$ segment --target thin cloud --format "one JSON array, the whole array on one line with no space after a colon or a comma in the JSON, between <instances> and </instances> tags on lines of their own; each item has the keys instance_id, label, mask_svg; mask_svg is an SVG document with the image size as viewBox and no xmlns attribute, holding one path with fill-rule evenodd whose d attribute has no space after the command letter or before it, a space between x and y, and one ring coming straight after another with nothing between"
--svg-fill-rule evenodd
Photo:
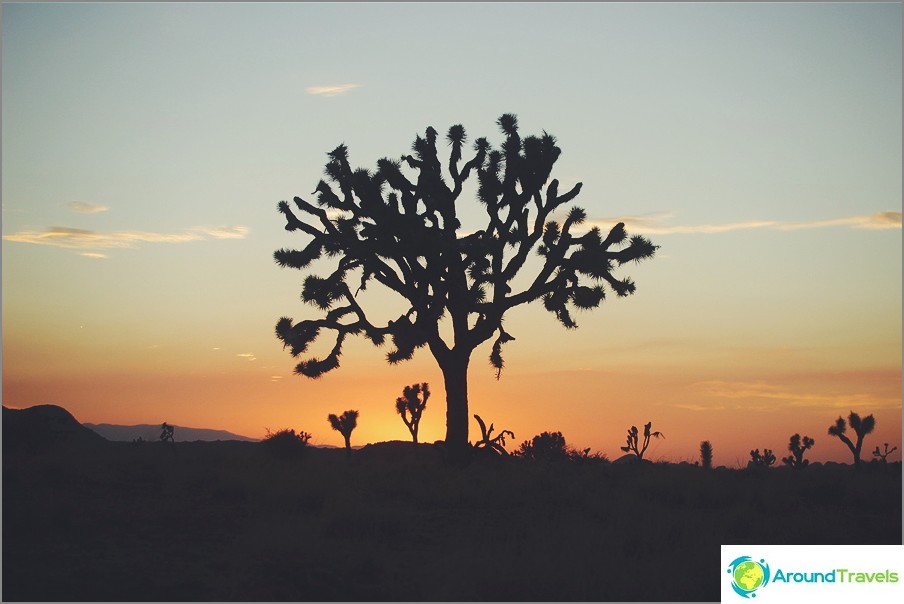
<instances>
[{"instance_id":1,"label":"thin cloud","mask_svg":"<svg viewBox=\"0 0 904 604\"><path fill-rule=\"evenodd\" d=\"M841 409L851 406L853 401L871 408L880 409L900 407L900 399L895 400L864 393L830 393L796 392L787 388L764 382L739 382L714 380L699 382L692 386L702 394L722 399L736 400L741 399L758 399L762 401L774 401L777 406L818 407Z\"/></svg>"},{"instance_id":2,"label":"thin cloud","mask_svg":"<svg viewBox=\"0 0 904 604\"><path fill-rule=\"evenodd\" d=\"M582 225L589 229L594 226L608 232L617 222L623 222L629 232L655 235L678 234L717 234L735 231L764 229L784 231L838 227L844 227L869 230L902 229L902 212L888 211L873 214L803 222L788 222L765 220L757 220L719 224L677 225L668 224L675 215L671 213L659 213L637 216L624 216L590 220Z\"/></svg>"},{"instance_id":3,"label":"thin cloud","mask_svg":"<svg viewBox=\"0 0 904 604\"><path fill-rule=\"evenodd\" d=\"M74 201L67 204L67 207L74 212L85 214L94 214L109 211L109 207L103 205L80 201Z\"/></svg>"},{"instance_id":4,"label":"thin cloud","mask_svg":"<svg viewBox=\"0 0 904 604\"><path fill-rule=\"evenodd\" d=\"M306 88L306 93L312 95L326 96L330 97L344 94L361 86L358 84L342 84L344 85L320 86L315 86Z\"/></svg>"},{"instance_id":5,"label":"thin cloud","mask_svg":"<svg viewBox=\"0 0 904 604\"><path fill-rule=\"evenodd\" d=\"M242 353L235 355L237 356L245 359L248 361L253 361L257 360L255 355L252 353Z\"/></svg>"},{"instance_id":6,"label":"thin cloud","mask_svg":"<svg viewBox=\"0 0 904 604\"><path fill-rule=\"evenodd\" d=\"M110 257L106 254L95 252L81 252L79 255L90 258L97 259L106 259Z\"/></svg>"},{"instance_id":7,"label":"thin cloud","mask_svg":"<svg viewBox=\"0 0 904 604\"><path fill-rule=\"evenodd\" d=\"M242 226L208 227L197 227L178 233L162 233L139 231L100 232L66 227L54 226L44 231L23 231L2 237L6 241L46 245L62 248L92 250L134 248L140 243L180 243L210 239L241 239L247 235L248 229Z\"/></svg>"}]
</instances>

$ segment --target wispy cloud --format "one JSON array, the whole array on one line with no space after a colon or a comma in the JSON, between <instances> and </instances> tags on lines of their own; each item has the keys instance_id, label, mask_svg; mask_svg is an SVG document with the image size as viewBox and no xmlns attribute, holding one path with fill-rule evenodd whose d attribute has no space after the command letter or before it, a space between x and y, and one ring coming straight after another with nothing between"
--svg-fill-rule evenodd
<instances>
[{"instance_id":1,"label":"wispy cloud","mask_svg":"<svg viewBox=\"0 0 904 604\"><path fill-rule=\"evenodd\" d=\"M109 211L109 207L103 205L80 201L74 201L67 204L67 207L74 212L85 214L94 214Z\"/></svg>"},{"instance_id":2,"label":"wispy cloud","mask_svg":"<svg viewBox=\"0 0 904 604\"><path fill-rule=\"evenodd\" d=\"M344 94L361 86L358 84L341 84L343 85L319 86L314 86L306 88L306 94L324 96L335 96Z\"/></svg>"},{"instance_id":3,"label":"wispy cloud","mask_svg":"<svg viewBox=\"0 0 904 604\"><path fill-rule=\"evenodd\" d=\"M107 254L95 252L81 252L79 255L90 258L97 259L106 259L110 257Z\"/></svg>"},{"instance_id":4,"label":"wispy cloud","mask_svg":"<svg viewBox=\"0 0 904 604\"><path fill-rule=\"evenodd\" d=\"M900 398L894 399L861 392L832 392L796 391L791 388L766 382L726 381L715 380L699 382L692 386L699 392L715 398L733 400L742 399L749 400L758 400L765 403L771 401L780 406L815 407L842 409L850 407L855 400L858 405L864 405L874 409L900 408Z\"/></svg>"},{"instance_id":5,"label":"wispy cloud","mask_svg":"<svg viewBox=\"0 0 904 604\"><path fill-rule=\"evenodd\" d=\"M888 211L864 215L800 222L788 222L768 220L756 220L718 224L676 225L671 223L674 213L659 213L636 216L629 215L617 217L589 220L583 225L587 228L597 226L606 232L619 222L623 222L630 233L653 234L715 234L743 230L765 229L783 231L837 227L873 230L902 229L902 212Z\"/></svg>"},{"instance_id":6,"label":"wispy cloud","mask_svg":"<svg viewBox=\"0 0 904 604\"><path fill-rule=\"evenodd\" d=\"M65 205L69 209L80 214L98 214L109 211L109 206L103 206L98 203L93 203L86 201L71 201Z\"/></svg>"},{"instance_id":7,"label":"wispy cloud","mask_svg":"<svg viewBox=\"0 0 904 604\"><path fill-rule=\"evenodd\" d=\"M246 359L248 361L253 361L257 360L255 355L252 353L240 353L235 356Z\"/></svg>"},{"instance_id":8,"label":"wispy cloud","mask_svg":"<svg viewBox=\"0 0 904 604\"><path fill-rule=\"evenodd\" d=\"M135 248L140 243L180 243L210 239L240 239L246 237L248 228L241 226L207 227L195 227L179 233L164 233L137 231L100 232L66 227L55 226L43 231L23 231L2 237L6 241L46 245L62 248L89 250ZM102 257L101 253L91 257Z\"/></svg>"}]
</instances>

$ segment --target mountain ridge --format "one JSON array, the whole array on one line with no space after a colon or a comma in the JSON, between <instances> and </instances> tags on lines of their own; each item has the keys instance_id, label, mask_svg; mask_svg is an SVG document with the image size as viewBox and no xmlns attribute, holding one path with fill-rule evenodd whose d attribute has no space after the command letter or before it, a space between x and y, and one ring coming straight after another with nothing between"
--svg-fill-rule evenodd
<instances>
[{"instance_id":1,"label":"mountain ridge","mask_svg":"<svg viewBox=\"0 0 904 604\"><path fill-rule=\"evenodd\" d=\"M130 442L140 438L145 441L156 441L160 439L161 429L161 424L143 424L131 425L82 423L82 425L110 441ZM174 429L174 437L176 441L190 442L195 441L229 441L258 442L260 439L240 435L224 430L185 427L170 423Z\"/></svg>"}]
</instances>

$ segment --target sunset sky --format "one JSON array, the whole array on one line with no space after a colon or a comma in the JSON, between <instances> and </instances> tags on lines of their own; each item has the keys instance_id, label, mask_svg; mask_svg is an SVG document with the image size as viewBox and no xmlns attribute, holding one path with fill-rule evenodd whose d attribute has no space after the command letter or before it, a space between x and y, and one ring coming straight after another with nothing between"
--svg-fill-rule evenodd
<instances>
[{"instance_id":1,"label":"sunset sky","mask_svg":"<svg viewBox=\"0 0 904 604\"><path fill-rule=\"evenodd\" d=\"M286 232L276 202L298 196L311 200L329 151L345 142L353 167L374 168L378 158L406 155L415 136L431 125L443 135L454 123L498 146L503 138L494 122L503 113L517 113L522 134L554 133L563 152L552 174L566 186L584 183L576 204L606 230L620 220L661 247L655 259L620 269L637 283L637 293L577 316L580 329L567 332L542 306L520 307L507 316L506 368L498 382L488 360L489 344L474 353L470 373L471 412L518 435L510 449L541 431L562 431L569 444L619 457L628 426L649 421L667 437L652 444L647 458L695 461L701 440L712 441L716 465L742 466L752 448L771 448L781 457L795 431L816 438L812 460L851 461L846 447L825 432L834 419L852 410L876 415L877 427L864 449L886 441L901 448L902 356L902 9L900 3L388 4L3 4L2 25L2 396L4 406L63 405L82 423L161 423L222 429L253 437L286 427L310 431L315 444L343 444L326 415L358 408L361 417L352 444L410 438L393 405L404 385L427 381L434 393L422 420L421 442L443 438L445 411L441 374L426 348L409 363L389 367L382 351L361 340L347 343L341 368L316 381L292 375L295 362L273 334L279 317L318 318L298 297L304 274L275 265L273 251L304 246L305 236ZM482 209L472 196L461 196L464 228L480 228Z\"/></svg>"}]
</instances>

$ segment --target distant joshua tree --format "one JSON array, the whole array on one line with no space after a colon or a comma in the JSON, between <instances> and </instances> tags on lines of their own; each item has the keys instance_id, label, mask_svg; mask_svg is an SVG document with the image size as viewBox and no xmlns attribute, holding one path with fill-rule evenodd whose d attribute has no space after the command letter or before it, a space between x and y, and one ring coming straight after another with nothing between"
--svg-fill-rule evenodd
<instances>
[{"instance_id":1,"label":"distant joshua tree","mask_svg":"<svg viewBox=\"0 0 904 604\"><path fill-rule=\"evenodd\" d=\"M411 434L415 447L418 443L418 432L421 416L426 406L430 393L427 382L410 386L406 386L403 390L403 396L396 399L396 409Z\"/></svg>"},{"instance_id":2,"label":"distant joshua tree","mask_svg":"<svg viewBox=\"0 0 904 604\"><path fill-rule=\"evenodd\" d=\"M168 442L174 443L174 426L170 426L165 421L161 426L162 431L160 437L160 441L163 442L170 441Z\"/></svg>"},{"instance_id":3,"label":"distant joshua tree","mask_svg":"<svg viewBox=\"0 0 904 604\"><path fill-rule=\"evenodd\" d=\"M879 458L884 467L887 463L887 457L896 450L898 450L896 446L889 449L889 444L884 442L884 451L881 451L877 445L873 452L873 456Z\"/></svg>"},{"instance_id":4,"label":"distant joshua tree","mask_svg":"<svg viewBox=\"0 0 904 604\"><path fill-rule=\"evenodd\" d=\"M297 434L294 429L284 429L273 432L267 429L265 438L261 442L262 447L270 454L276 457L286 459L302 456L307 448L308 442L313 435L304 431L299 431Z\"/></svg>"},{"instance_id":5,"label":"distant joshua tree","mask_svg":"<svg viewBox=\"0 0 904 604\"><path fill-rule=\"evenodd\" d=\"M767 468L775 463L776 457L771 449L764 449L761 455L758 448L750 451L751 461L748 465L748 467L760 467Z\"/></svg>"},{"instance_id":6,"label":"distant joshua tree","mask_svg":"<svg viewBox=\"0 0 904 604\"><path fill-rule=\"evenodd\" d=\"M329 414L328 420L332 428L338 431L343 435L345 442L345 448L350 456L351 450L350 439L352 431L357 427L357 420L359 413L357 410L347 410L337 417L335 414Z\"/></svg>"},{"instance_id":7,"label":"distant joshua tree","mask_svg":"<svg viewBox=\"0 0 904 604\"><path fill-rule=\"evenodd\" d=\"M702 441L700 447L701 464L705 468L712 468L713 449L710 441Z\"/></svg>"},{"instance_id":8,"label":"distant joshua tree","mask_svg":"<svg viewBox=\"0 0 904 604\"><path fill-rule=\"evenodd\" d=\"M626 446L620 448L626 452L633 452L639 459L643 459L643 456L649 445L650 437L660 438L665 438L661 432L651 432L651 421L644 425L643 442L639 446L639 432L637 426L632 426L628 431L626 442Z\"/></svg>"},{"instance_id":9,"label":"distant joshua tree","mask_svg":"<svg viewBox=\"0 0 904 604\"><path fill-rule=\"evenodd\" d=\"M788 449L793 455L782 458L782 462L787 465L796 469L800 469L809 465L809 461L803 458L806 451L811 448L815 444L815 440L805 435L802 440L799 433L796 433L790 437Z\"/></svg>"},{"instance_id":10,"label":"distant joshua tree","mask_svg":"<svg viewBox=\"0 0 904 604\"><path fill-rule=\"evenodd\" d=\"M474 448L491 452L506 456L509 454L504 447L506 434L513 439L515 438L514 432L507 430L502 430L497 436L493 437L494 425L491 423L488 430L484 422L476 413L474 417L478 423L481 430L482 439L474 444Z\"/></svg>"},{"instance_id":11,"label":"distant joshua tree","mask_svg":"<svg viewBox=\"0 0 904 604\"><path fill-rule=\"evenodd\" d=\"M859 415L851 411L848 417L848 422L857 435L857 441L855 445L846 435L847 426L845 421L841 416L837 419L835 424L829 427L828 434L839 438L851 451L853 455L855 468L859 468L861 459L861 452L863 440L865 436L874 430L876 422L872 414L862 419Z\"/></svg>"}]
</instances>

